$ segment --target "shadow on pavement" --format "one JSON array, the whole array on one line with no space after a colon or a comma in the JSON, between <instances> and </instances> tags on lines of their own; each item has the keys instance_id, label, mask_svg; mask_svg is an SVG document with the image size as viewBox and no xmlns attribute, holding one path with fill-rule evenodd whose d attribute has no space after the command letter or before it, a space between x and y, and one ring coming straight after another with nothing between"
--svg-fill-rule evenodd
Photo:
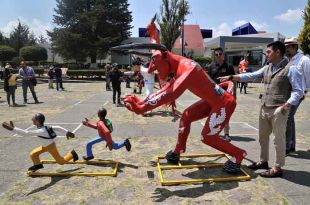
<instances>
[{"instance_id":1,"label":"shadow on pavement","mask_svg":"<svg viewBox=\"0 0 310 205\"><path fill-rule=\"evenodd\" d=\"M122 168L123 170L126 167L133 168L131 169L136 169L140 168L138 166L126 163L119 162L118 169L117 173L118 172L123 172ZM91 164L91 166L104 167L109 167L114 168L115 164L111 163L112 164ZM101 160L104 161L106 160ZM99 159L98 161L100 161Z\"/></svg>"},{"instance_id":2,"label":"shadow on pavement","mask_svg":"<svg viewBox=\"0 0 310 205\"><path fill-rule=\"evenodd\" d=\"M33 190L27 194L25 195L28 196L38 192L42 191L49 188L50 187L54 185L58 182L64 179L68 179L72 176L57 177L59 176L52 176L54 177L49 177L51 178L51 182L41 187L37 188ZM73 172L78 170L82 168L74 168L76 169L67 170L62 172L62 173L69 172ZM38 176L32 176L33 178L36 177L40 177Z\"/></svg>"},{"instance_id":3,"label":"shadow on pavement","mask_svg":"<svg viewBox=\"0 0 310 205\"><path fill-rule=\"evenodd\" d=\"M212 192L217 191L229 190L237 187L238 186L238 182L234 181L236 182L226 182L216 183L208 184L210 183L205 183L201 185L196 185L199 187L194 187L176 190L170 190L167 188L156 188L153 194L152 198L155 199L155 202L162 202L169 198L169 197L176 196L186 198L196 198L208 193Z\"/></svg>"},{"instance_id":4,"label":"shadow on pavement","mask_svg":"<svg viewBox=\"0 0 310 205\"><path fill-rule=\"evenodd\" d=\"M181 114L180 112L176 110L176 114L172 113L174 112L168 111L160 110L158 111L152 112L146 115L145 117L161 116L162 117L172 117L174 118L170 121L175 122L181 117L182 112Z\"/></svg>"},{"instance_id":5,"label":"shadow on pavement","mask_svg":"<svg viewBox=\"0 0 310 205\"><path fill-rule=\"evenodd\" d=\"M255 141L255 139L249 137L239 136L230 136L232 139L232 141L241 141L246 142Z\"/></svg>"},{"instance_id":6,"label":"shadow on pavement","mask_svg":"<svg viewBox=\"0 0 310 205\"><path fill-rule=\"evenodd\" d=\"M283 176L282 178L289 181L294 183L297 184L309 187L310 185L310 173L306 171L299 171L287 170L283 170Z\"/></svg>"},{"instance_id":7,"label":"shadow on pavement","mask_svg":"<svg viewBox=\"0 0 310 205\"><path fill-rule=\"evenodd\" d=\"M310 159L310 152L309 150L307 151L299 150L295 152L293 152L288 154L287 156L295 158L306 159Z\"/></svg>"}]
</instances>

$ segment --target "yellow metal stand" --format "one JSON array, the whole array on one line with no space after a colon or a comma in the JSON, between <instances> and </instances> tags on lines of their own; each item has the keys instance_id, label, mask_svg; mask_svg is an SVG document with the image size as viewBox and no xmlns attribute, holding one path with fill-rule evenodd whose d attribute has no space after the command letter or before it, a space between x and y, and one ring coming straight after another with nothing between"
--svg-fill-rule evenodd
<instances>
[{"instance_id":1,"label":"yellow metal stand","mask_svg":"<svg viewBox=\"0 0 310 205\"><path fill-rule=\"evenodd\" d=\"M28 176L72 176L111 176L116 177L117 175L118 165L119 163L115 161L105 160L94 160L92 161L82 161L68 162L65 164L84 164L91 165L110 164L114 164L114 167L112 172L61 172L57 173L39 172L27 172ZM42 164L56 164L56 161L52 160L41 160Z\"/></svg>"},{"instance_id":2,"label":"yellow metal stand","mask_svg":"<svg viewBox=\"0 0 310 205\"><path fill-rule=\"evenodd\" d=\"M193 184L209 182L214 182L235 181L251 180L251 177L245 170L241 168L242 175L240 176L235 176L221 177L202 179L179 180L164 180L163 171L164 170L183 169L204 168L208 168L221 167L224 165L221 163L211 163L192 165L182 165L180 161L178 165L161 165L160 162L161 159L165 159L165 157L159 157L161 156L157 157L157 166L159 174L161 185L170 185L189 184ZM201 154L185 155L181 155L180 158L189 158L208 157L225 157L229 160L229 156L223 153L219 153L217 154Z\"/></svg>"}]
</instances>

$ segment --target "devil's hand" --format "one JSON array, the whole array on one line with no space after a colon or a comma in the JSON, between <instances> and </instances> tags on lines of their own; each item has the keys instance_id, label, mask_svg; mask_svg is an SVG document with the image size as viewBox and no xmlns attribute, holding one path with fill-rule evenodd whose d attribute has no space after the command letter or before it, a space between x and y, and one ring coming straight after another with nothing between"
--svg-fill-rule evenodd
<instances>
[{"instance_id":1,"label":"devil's hand","mask_svg":"<svg viewBox=\"0 0 310 205\"><path fill-rule=\"evenodd\" d=\"M141 104L142 101L137 97L135 95L129 94L131 95L127 95L122 98L122 101L123 99L124 103L129 102L134 102L138 104Z\"/></svg>"},{"instance_id":2,"label":"devil's hand","mask_svg":"<svg viewBox=\"0 0 310 205\"><path fill-rule=\"evenodd\" d=\"M123 101L127 109L131 111L136 113L137 114L143 114L142 106L140 105L139 104L140 101L136 96L132 95L128 95L123 98Z\"/></svg>"}]
</instances>

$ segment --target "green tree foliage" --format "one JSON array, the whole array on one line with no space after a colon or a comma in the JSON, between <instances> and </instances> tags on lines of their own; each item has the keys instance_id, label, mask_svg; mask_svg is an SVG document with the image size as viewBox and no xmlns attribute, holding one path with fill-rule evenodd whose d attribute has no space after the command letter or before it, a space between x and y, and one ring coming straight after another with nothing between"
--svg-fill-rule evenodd
<instances>
[{"instance_id":1,"label":"green tree foliage","mask_svg":"<svg viewBox=\"0 0 310 205\"><path fill-rule=\"evenodd\" d=\"M14 49L11 47L4 45L0 45L0 61L2 62L6 61L10 61L11 59L17 55Z\"/></svg>"},{"instance_id":2,"label":"green tree foliage","mask_svg":"<svg viewBox=\"0 0 310 205\"><path fill-rule=\"evenodd\" d=\"M26 46L20 49L20 58L27 61L43 61L47 60L47 50L43 47L36 45L32 45L34 46Z\"/></svg>"},{"instance_id":3,"label":"green tree foliage","mask_svg":"<svg viewBox=\"0 0 310 205\"><path fill-rule=\"evenodd\" d=\"M27 25L23 24L19 21L18 25L15 27L14 28L10 35L9 40L9 45L14 48L17 53L18 53L21 48L25 46L32 45L33 45L36 43L36 39L34 35L30 33L29 28Z\"/></svg>"},{"instance_id":4,"label":"green tree foliage","mask_svg":"<svg viewBox=\"0 0 310 205\"><path fill-rule=\"evenodd\" d=\"M1 31L0 32L0 45L7 45L8 41L8 39L3 35Z\"/></svg>"},{"instance_id":5,"label":"green tree foliage","mask_svg":"<svg viewBox=\"0 0 310 205\"><path fill-rule=\"evenodd\" d=\"M180 28L182 24L183 18L185 21L185 16L190 13L189 12L189 5L187 1L188 0L162 0L162 4L160 10L160 16L158 20L158 24L160 25L161 39L161 43L167 47L167 49L171 51L172 48L176 40L180 34Z\"/></svg>"},{"instance_id":6,"label":"green tree foliage","mask_svg":"<svg viewBox=\"0 0 310 205\"><path fill-rule=\"evenodd\" d=\"M118 45L122 40L127 39L130 35L131 24L132 19L131 12L128 11L128 0L57 0L57 8L55 9L56 15L54 15L54 23L60 26L47 34L51 37L53 50L66 59L74 59L77 61L84 61L87 56L91 58L92 63L94 63L99 55L105 55L111 46Z\"/></svg>"},{"instance_id":7,"label":"green tree foliage","mask_svg":"<svg viewBox=\"0 0 310 205\"><path fill-rule=\"evenodd\" d=\"M308 4L306 6L304 10L304 16L303 14L304 21L304 25L299 35L299 40L301 43L301 47L302 51L306 54L310 54L310 0L308 0Z\"/></svg>"}]
</instances>

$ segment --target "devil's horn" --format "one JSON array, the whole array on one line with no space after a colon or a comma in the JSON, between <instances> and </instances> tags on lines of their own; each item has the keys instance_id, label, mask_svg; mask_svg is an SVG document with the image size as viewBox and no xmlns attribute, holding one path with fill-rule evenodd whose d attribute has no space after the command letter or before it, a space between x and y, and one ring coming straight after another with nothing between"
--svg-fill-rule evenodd
<instances>
[{"instance_id":1,"label":"devil's horn","mask_svg":"<svg viewBox=\"0 0 310 205\"><path fill-rule=\"evenodd\" d=\"M153 43L131 43L133 44L128 44L117 46L110 48L110 50L126 50L143 49L152 49L156 50L167 51L167 49L164 45Z\"/></svg>"},{"instance_id":2,"label":"devil's horn","mask_svg":"<svg viewBox=\"0 0 310 205\"><path fill-rule=\"evenodd\" d=\"M155 13L154 17L152 18L151 23L154 23L156 19L157 14Z\"/></svg>"},{"instance_id":3,"label":"devil's horn","mask_svg":"<svg viewBox=\"0 0 310 205\"><path fill-rule=\"evenodd\" d=\"M152 53L148 52L143 52L134 50L130 50L125 52L128 53L133 54L141 56L145 56L149 57L152 56Z\"/></svg>"}]
</instances>

